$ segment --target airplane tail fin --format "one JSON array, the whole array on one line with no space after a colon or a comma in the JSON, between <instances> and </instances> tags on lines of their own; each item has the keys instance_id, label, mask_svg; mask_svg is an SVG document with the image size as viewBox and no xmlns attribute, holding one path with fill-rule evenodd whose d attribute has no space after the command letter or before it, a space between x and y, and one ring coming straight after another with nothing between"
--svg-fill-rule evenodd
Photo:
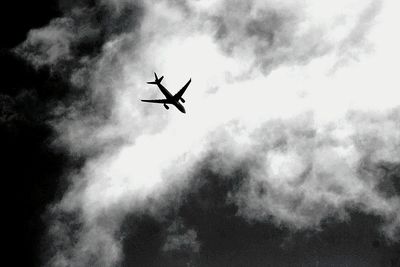
<instances>
[{"instance_id":1,"label":"airplane tail fin","mask_svg":"<svg viewBox=\"0 0 400 267\"><path fill-rule=\"evenodd\" d=\"M149 82L146 83L151 84L160 84L162 80L164 77L165 76L160 76L162 77L158 78L156 73L154 73L155 77L155 81Z\"/></svg>"}]
</instances>

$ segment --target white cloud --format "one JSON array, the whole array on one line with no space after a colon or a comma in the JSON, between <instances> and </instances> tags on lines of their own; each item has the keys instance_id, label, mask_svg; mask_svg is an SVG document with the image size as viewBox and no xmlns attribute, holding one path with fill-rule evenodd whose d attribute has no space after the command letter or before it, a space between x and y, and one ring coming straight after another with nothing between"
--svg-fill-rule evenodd
<instances>
[{"instance_id":1,"label":"white cloud","mask_svg":"<svg viewBox=\"0 0 400 267\"><path fill-rule=\"evenodd\" d=\"M257 151L255 158L261 157L259 167L252 169L250 177L240 191L230 199L239 205L239 213L251 220L267 220L271 219L277 223L287 225L293 229L316 228L323 219L334 217L340 220L347 219L347 211L355 209L382 217L386 221L387 235L392 238L396 238L394 227L398 227L400 200L398 196L386 197L377 187L383 177L376 167L382 162L399 162L398 153L400 138L396 124L398 119L398 113L383 114L373 120L369 119L375 115L366 113L357 113L346 120L341 126L318 128L311 120L301 121L303 118L295 118L296 122L288 120L278 123L269 123L259 131L258 135L264 135L261 144L257 144L253 149L264 148L264 151ZM380 132L376 129L386 129Z\"/></svg>"},{"instance_id":2,"label":"white cloud","mask_svg":"<svg viewBox=\"0 0 400 267\"><path fill-rule=\"evenodd\" d=\"M43 28L31 30L28 34L27 38L23 44L16 48L16 52L27 58L27 60L31 61L34 66L39 67L45 65L52 65L61 60L66 59L70 59L70 50L71 42L73 42L76 37L73 31L73 21L68 18L59 18L51 21L49 25Z\"/></svg>"},{"instance_id":3,"label":"white cloud","mask_svg":"<svg viewBox=\"0 0 400 267\"><path fill-rule=\"evenodd\" d=\"M188 3L184 7L165 1L144 2L144 15L135 31L117 34L104 44L95 64L90 65L91 77L87 84L91 100L110 111L105 120L86 110L74 109L71 116L56 123L62 142L74 153L89 155L98 149L98 155L89 158L79 174L71 177L72 185L54 213L78 212L82 227L71 247L56 256L67 264L97 254L103 266L111 266L121 258L120 244L115 235L125 215L139 210L157 213L159 207L164 207L184 193L195 166L211 151L218 151L220 158L215 165L223 175L228 175L238 162L248 159L255 161L244 186L230 199L240 207L240 215L252 220L269 220L298 229L317 227L322 220L331 217L345 219L347 209L355 209L384 218L387 236L394 238L400 220L397 212L400 207L398 196L387 197L376 188L381 178L373 169L381 161L399 163L399 132L398 116L393 110L398 104L397 90L400 82L395 72L399 56L395 27L399 17L394 13L396 1L383 1L380 13L374 11L378 6L371 2L358 0L330 2L328 8L319 1L304 2L252 1L247 2L203 1ZM185 95L187 114L182 114L172 108L167 111L161 106L140 103L139 99L160 96L160 92L144 83L152 78L153 71L165 76L163 83L174 93L191 77L193 81ZM57 25L57 20L31 34L26 43L38 40L54 50L37 50L48 55L40 64L51 64L68 55L69 40L76 37L64 27L55 27L56 34L49 39L45 33ZM371 48L368 53L357 48L367 42ZM356 61L347 60L343 65L343 55L355 55ZM365 16L373 20L377 16L376 25L366 21ZM82 248L89 253L83 255L79 253Z\"/></svg>"}]
</instances>

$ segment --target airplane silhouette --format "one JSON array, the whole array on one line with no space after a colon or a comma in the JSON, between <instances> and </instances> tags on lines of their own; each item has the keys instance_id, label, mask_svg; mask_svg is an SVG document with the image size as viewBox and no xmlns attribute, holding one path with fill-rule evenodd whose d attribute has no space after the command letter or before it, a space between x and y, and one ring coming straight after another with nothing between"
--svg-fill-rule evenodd
<instances>
[{"instance_id":1,"label":"airplane silhouette","mask_svg":"<svg viewBox=\"0 0 400 267\"><path fill-rule=\"evenodd\" d=\"M172 95L161 83L161 82L164 77L163 75L159 78L158 78L156 73L154 73L155 77L155 81L151 82L146 82L149 84L156 84L162 93L165 95L166 99L144 100L140 100L144 102L165 104L164 105L164 107L168 110L169 108L167 104L171 104L175 106L177 109L183 113L186 113L185 109L181 103L178 101L180 101L185 104L185 100L182 97L182 96L187 88L191 82L191 78L175 95Z\"/></svg>"}]
</instances>

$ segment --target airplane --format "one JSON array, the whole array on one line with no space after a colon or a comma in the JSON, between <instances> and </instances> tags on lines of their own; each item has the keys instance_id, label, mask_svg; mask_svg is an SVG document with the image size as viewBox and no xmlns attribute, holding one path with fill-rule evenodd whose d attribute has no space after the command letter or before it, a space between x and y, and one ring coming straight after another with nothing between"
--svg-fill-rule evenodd
<instances>
[{"instance_id":1,"label":"airplane","mask_svg":"<svg viewBox=\"0 0 400 267\"><path fill-rule=\"evenodd\" d=\"M155 81L151 82L146 82L149 84L156 84L160 90L164 95L167 98L165 99L145 100L141 100L142 102L157 103L163 104L166 109L168 110L169 108L167 104L169 104L174 105L177 109L183 113L186 113L185 109L181 103L178 101L180 101L185 104L185 100L182 97L182 96L187 88L191 82L191 77L189 80L175 95L172 95L161 83L161 82L164 77L165 76L161 76L159 79L154 71L155 79Z\"/></svg>"}]
</instances>

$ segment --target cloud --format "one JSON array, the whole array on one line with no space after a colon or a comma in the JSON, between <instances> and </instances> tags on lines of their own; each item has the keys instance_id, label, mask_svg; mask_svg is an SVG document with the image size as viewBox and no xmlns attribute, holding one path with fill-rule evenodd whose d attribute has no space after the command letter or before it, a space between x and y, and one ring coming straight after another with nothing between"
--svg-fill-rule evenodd
<instances>
[{"instance_id":1,"label":"cloud","mask_svg":"<svg viewBox=\"0 0 400 267\"><path fill-rule=\"evenodd\" d=\"M48 236L51 240L53 246L49 247L50 253L46 252L51 256L47 264L49 266L86 266L90 265L97 266L111 266L118 262L120 258L120 252L121 248L117 242L115 242L114 235L110 233L108 227L103 227L100 225L88 228L80 225L73 216L63 216L64 218L51 219L53 224L49 227L49 232Z\"/></svg>"},{"instance_id":2,"label":"cloud","mask_svg":"<svg viewBox=\"0 0 400 267\"><path fill-rule=\"evenodd\" d=\"M305 64L316 58L336 51L347 54L353 51L352 56L357 57L360 47L365 45L366 38L376 16L379 12L381 1L371 1L361 4L357 0L339 4L334 8L342 8L342 10L333 10L333 12L327 12L328 8L319 6L319 4L312 1L301 3L290 1L283 3L278 3L274 1L249 1L245 2L237 1L222 1L212 7L217 11L207 14L215 33L215 39L225 53L234 56L249 60L253 69L261 70L267 74L280 65ZM329 17L314 16L314 13L328 13ZM355 5L360 5L352 11L348 10Z\"/></svg>"},{"instance_id":3,"label":"cloud","mask_svg":"<svg viewBox=\"0 0 400 267\"><path fill-rule=\"evenodd\" d=\"M261 5L260 1L250 1L245 3L238 1L234 3L226 1L217 9L221 9L217 14L210 17L216 27L216 40L223 50L230 55L248 58L252 63L251 67L263 70L267 73L282 64L289 64L305 62L319 55L326 53L329 47L329 43L320 40L322 32L316 26L310 29L303 29L302 33L300 29L304 14L304 7L293 3L288 5L279 5L271 1ZM228 10L228 12L222 12L222 10Z\"/></svg>"},{"instance_id":4,"label":"cloud","mask_svg":"<svg viewBox=\"0 0 400 267\"><path fill-rule=\"evenodd\" d=\"M337 68L339 64L343 64L350 61L358 61L360 56L364 54L362 52L366 53L373 49L373 44L368 40L368 36L369 30L374 26L376 16L379 15L382 5L382 1L371 1L369 6L365 7L365 8L357 19L355 23L347 37L343 39L338 48L338 54L342 57L337 63L337 65L333 68Z\"/></svg>"},{"instance_id":5,"label":"cloud","mask_svg":"<svg viewBox=\"0 0 400 267\"><path fill-rule=\"evenodd\" d=\"M166 241L162 249L164 252L185 251L197 253L199 251L200 245L197 239L197 234L195 230L191 229L186 229L182 222L178 220L174 222L169 226L167 230L168 234Z\"/></svg>"},{"instance_id":6,"label":"cloud","mask_svg":"<svg viewBox=\"0 0 400 267\"><path fill-rule=\"evenodd\" d=\"M4 94L0 94L0 124L7 129L13 131L17 129L16 126L22 123L29 123L33 121L40 121L46 118L46 114L44 113L42 108L38 104L40 100L36 92L28 90L23 90L13 97ZM35 116L31 115L35 113Z\"/></svg>"},{"instance_id":7,"label":"cloud","mask_svg":"<svg viewBox=\"0 0 400 267\"><path fill-rule=\"evenodd\" d=\"M302 117L284 121L270 122L256 132L252 139L260 141L253 148L250 156L252 164L250 173L240 190L234 193L231 198L239 207L239 214L251 220L273 220L278 225L287 225L295 229L313 228L319 226L323 220L330 218L336 218L340 220L348 220L348 212L355 209L383 217L386 223L382 226L388 236L396 239L400 219L397 213L400 203L398 192L390 196L385 196L377 189L383 177L379 169L379 165L391 162L399 163L398 155L399 139L397 133L398 110L382 115L354 112L341 127L316 128L312 118ZM392 185L387 185L391 192L399 191ZM384 132L377 131L384 128Z\"/></svg>"},{"instance_id":8,"label":"cloud","mask_svg":"<svg viewBox=\"0 0 400 267\"><path fill-rule=\"evenodd\" d=\"M58 65L64 72L72 68L71 72L76 73L83 67L80 63L87 62L87 57L94 57L101 52L102 45L106 42L111 40L124 32L133 32L140 20L142 11L140 4L133 3L126 5L121 9L114 9L100 2L92 4L85 2L72 4L63 2L59 3L64 10L65 15L50 21L49 25L42 28L30 30L26 40L14 49L16 53L25 58L36 67L50 66L54 68Z\"/></svg>"},{"instance_id":9,"label":"cloud","mask_svg":"<svg viewBox=\"0 0 400 267\"><path fill-rule=\"evenodd\" d=\"M44 28L29 31L27 39L21 46L16 49L16 52L31 62L34 66L39 67L45 65L52 65L61 60L68 60L71 56L70 47L75 38L73 31L72 33L73 22L67 18L59 18L51 21L49 25Z\"/></svg>"},{"instance_id":10,"label":"cloud","mask_svg":"<svg viewBox=\"0 0 400 267\"><path fill-rule=\"evenodd\" d=\"M15 110L15 101L10 97L6 95L0 95L1 110L0 111L0 123L3 125L8 124L11 122L20 118L20 116Z\"/></svg>"},{"instance_id":11,"label":"cloud","mask_svg":"<svg viewBox=\"0 0 400 267\"><path fill-rule=\"evenodd\" d=\"M389 1L381 5L362 1L339 1L322 8L320 1L290 2L270 1L199 1L195 2L175 1L101 1L92 6L67 6L64 17L55 19L46 27L30 31L27 40L15 50L36 66L57 66L55 70L65 74L73 87L71 102L62 104L54 111L56 119L51 122L59 135L57 143L76 155L86 158L83 167L69 175L69 187L62 199L49 210L49 242L56 245L48 263L53 266L86 265L113 266L123 258L119 236L120 226L128 214L145 213L160 219L181 204L191 190L197 167L212 159L208 167L228 180L239 166L245 169L243 181L228 197L239 208L238 215L251 221L270 222L297 230L318 228L322 221L333 218L339 221L348 220L349 209L379 216L383 219L383 230L389 238L396 240L399 226L399 196L396 188L390 188L392 195L382 192L381 164L399 164L398 113L396 97L399 80L393 69L393 58L398 57L397 47L391 43L393 36L382 34L382 29L395 30L397 15L391 12L393 3ZM139 98L158 96L158 91L145 86L153 71L165 76L164 83L173 93L191 77L193 81L186 93L187 116L158 106L140 104ZM189 229L175 235L172 231L166 244L167 250L186 245L195 250L199 238ZM348 53L357 56L362 64L339 64ZM367 39L374 49L368 54L358 52L365 43ZM381 19L377 25L368 22L379 14Z\"/></svg>"}]
</instances>

